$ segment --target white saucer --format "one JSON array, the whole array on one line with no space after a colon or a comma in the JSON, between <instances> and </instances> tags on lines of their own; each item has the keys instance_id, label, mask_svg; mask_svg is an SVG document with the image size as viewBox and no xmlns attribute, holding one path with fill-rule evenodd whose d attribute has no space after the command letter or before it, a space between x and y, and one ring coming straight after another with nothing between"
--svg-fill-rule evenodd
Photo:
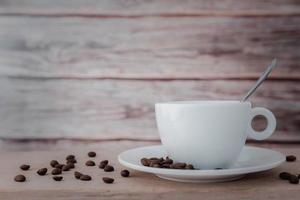
<instances>
[{"instance_id":1,"label":"white saucer","mask_svg":"<svg viewBox=\"0 0 300 200\"><path fill-rule=\"evenodd\" d=\"M148 158L153 157L164 157L168 155L161 145L156 146L151 146L132 149L121 153L118 157L119 162L123 165L129 168L143 172L152 173L161 178L170 180L174 181L185 182L221 182L235 180L241 178L247 174L257 172L268 170L274 168L278 166L285 161L285 156L278 152L269 149L247 146L244 147L237 162L232 167L228 169L214 170L189 170L167 169L155 168L143 166L140 162L140 159L144 157Z\"/></svg>"}]
</instances>

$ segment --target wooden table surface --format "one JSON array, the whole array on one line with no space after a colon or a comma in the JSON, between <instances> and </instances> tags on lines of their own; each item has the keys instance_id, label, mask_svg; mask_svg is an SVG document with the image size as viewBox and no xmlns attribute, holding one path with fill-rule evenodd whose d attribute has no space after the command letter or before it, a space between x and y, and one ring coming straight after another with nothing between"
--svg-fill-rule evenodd
<instances>
[{"instance_id":1,"label":"wooden table surface","mask_svg":"<svg viewBox=\"0 0 300 200\"><path fill-rule=\"evenodd\" d=\"M131 177L127 178L121 177L119 173L123 168L117 161L117 155L123 151L134 147L157 144L159 142L132 141L83 142L63 140L64 141L43 142L41 141L16 143L11 141L1 141L0 146L1 151L0 156L1 163L0 170L0 199L17 199L21 197L25 200L40 199L38 200L63 199L143 199L189 199L202 198L207 200L214 199L298 199L299 195L300 185L293 185L278 179L279 172L284 171L300 174L300 162L286 163L275 169L265 172L248 175L241 180L223 183L211 183L207 184L183 183L173 182L161 179L153 175L134 171L131 171ZM65 156L72 153L77 156L78 163L75 169L92 175L93 180L89 182L78 181L73 176L73 171L63 173L64 179L62 182L54 182L49 175L42 177L36 174L36 169L47 166L51 159L64 160ZM91 150L97 151L97 156L94 160L98 162L104 159L109 159L115 168L115 172L104 172L97 167L88 167L84 166L84 162L89 159L85 154ZM248 144L250 145L261 146L279 151L286 154L293 154L300 157L300 152L299 145L293 144ZM14 176L20 173L25 174L29 180L23 183L17 183L13 181ZM104 176L110 176L115 178L115 183L110 185L103 183L101 179ZM21 171L18 166L24 163L31 163L32 169L28 171Z\"/></svg>"}]
</instances>

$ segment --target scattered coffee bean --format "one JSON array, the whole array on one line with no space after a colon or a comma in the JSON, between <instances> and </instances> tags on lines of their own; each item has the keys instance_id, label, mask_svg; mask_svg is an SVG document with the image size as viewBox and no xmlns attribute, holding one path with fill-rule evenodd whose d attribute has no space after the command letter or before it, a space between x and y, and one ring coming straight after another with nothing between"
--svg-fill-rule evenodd
<instances>
[{"instance_id":1,"label":"scattered coffee bean","mask_svg":"<svg viewBox=\"0 0 300 200\"><path fill-rule=\"evenodd\" d=\"M84 164L87 166L95 166L95 162L91 160L89 160Z\"/></svg>"},{"instance_id":2,"label":"scattered coffee bean","mask_svg":"<svg viewBox=\"0 0 300 200\"><path fill-rule=\"evenodd\" d=\"M23 171L29 170L30 166L31 165L24 164L20 166L20 169L25 170Z\"/></svg>"},{"instance_id":3,"label":"scattered coffee bean","mask_svg":"<svg viewBox=\"0 0 300 200\"><path fill-rule=\"evenodd\" d=\"M114 182L114 179L112 178L107 177L103 177L102 179L105 183L110 184Z\"/></svg>"},{"instance_id":4,"label":"scattered coffee bean","mask_svg":"<svg viewBox=\"0 0 300 200\"><path fill-rule=\"evenodd\" d=\"M90 181L92 179L91 176L87 175L81 175L80 178L80 180L86 181Z\"/></svg>"},{"instance_id":5,"label":"scattered coffee bean","mask_svg":"<svg viewBox=\"0 0 300 200\"><path fill-rule=\"evenodd\" d=\"M171 165L170 164L170 168L175 169L184 169L186 167L186 163L176 163Z\"/></svg>"},{"instance_id":6,"label":"scattered coffee bean","mask_svg":"<svg viewBox=\"0 0 300 200\"><path fill-rule=\"evenodd\" d=\"M74 175L76 179L80 179L80 178L82 175L80 172L76 171L75 170Z\"/></svg>"},{"instance_id":7,"label":"scattered coffee bean","mask_svg":"<svg viewBox=\"0 0 300 200\"><path fill-rule=\"evenodd\" d=\"M62 173L62 170L59 168L54 168L51 173L53 175L58 175Z\"/></svg>"},{"instance_id":8,"label":"scattered coffee bean","mask_svg":"<svg viewBox=\"0 0 300 200\"><path fill-rule=\"evenodd\" d=\"M96 153L92 151L90 152L88 152L88 156L91 157L95 157L96 155Z\"/></svg>"},{"instance_id":9,"label":"scattered coffee bean","mask_svg":"<svg viewBox=\"0 0 300 200\"><path fill-rule=\"evenodd\" d=\"M298 184L299 182L299 180L297 176L293 175L291 175L289 181L291 184Z\"/></svg>"},{"instance_id":10,"label":"scattered coffee bean","mask_svg":"<svg viewBox=\"0 0 300 200\"><path fill-rule=\"evenodd\" d=\"M59 164L57 160L53 160L50 162L50 166L54 167Z\"/></svg>"},{"instance_id":11,"label":"scattered coffee bean","mask_svg":"<svg viewBox=\"0 0 300 200\"><path fill-rule=\"evenodd\" d=\"M99 167L99 168L104 169L107 164L108 164L108 160L104 160L100 162Z\"/></svg>"},{"instance_id":12,"label":"scattered coffee bean","mask_svg":"<svg viewBox=\"0 0 300 200\"><path fill-rule=\"evenodd\" d=\"M294 162L296 160L296 156L292 155L288 155L287 157L286 155L286 161L289 162Z\"/></svg>"},{"instance_id":13,"label":"scattered coffee bean","mask_svg":"<svg viewBox=\"0 0 300 200\"><path fill-rule=\"evenodd\" d=\"M77 163L77 160L75 159L70 159L72 160L67 160L66 164L67 163L68 164L69 163L73 163L73 164Z\"/></svg>"},{"instance_id":14,"label":"scattered coffee bean","mask_svg":"<svg viewBox=\"0 0 300 200\"><path fill-rule=\"evenodd\" d=\"M106 165L104 169L105 172L110 172L114 171L114 167L110 165Z\"/></svg>"},{"instance_id":15,"label":"scattered coffee bean","mask_svg":"<svg viewBox=\"0 0 300 200\"><path fill-rule=\"evenodd\" d=\"M20 174L20 175L15 176L14 180L17 182L22 182L26 181L26 177L25 176Z\"/></svg>"},{"instance_id":16,"label":"scattered coffee bean","mask_svg":"<svg viewBox=\"0 0 300 200\"><path fill-rule=\"evenodd\" d=\"M55 167L56 168L62 169L64 165L65 164L56 164Z\"/></svg>"},{"instance_id":17,"label":"scattered coffee bean","mask_svg":"<svg viewBox=\"0 0 300 200\"><path fill-rule=\"evenodd\" d=\"M193 170L194 168L195 167L191 164L189 164L186 166L186 170L187 169Z\"/></svg>"},{"instance_id":18,"label":"scattered coffee bean","mask_svg":"<svg viewBox=\"0 0 300 200\"><path fill-rule=\"evenodd\" d=\"M124 177L129 177L130 172L127 170L122 170L121 172L121 176Z\"/></svg>"},{"instance_id":19,"label":"scattered coffee bean","mask_svg":"<svg viewBox=\"0 0 300 200\"><path fill-rule=\"evenodd\" d=\"M75 168L75 167L74 163L70 162L69 163L67 162L66 166L67 166L71 169Z\"/></svg>"},{"instance_id":20,"label":"scattered coffee bean","mask_svg":"<svg viewBox=\"0 0 300 200\"><path fill-rule=\"evenodd\" d=\"M75 158L75 156L73 155L68 155L66 158L66 160L74 160Z\"/></svg>"},{"instance_id":21,"label":"scattered coffee bean","mask_svg":"<svg viewBox=\"0 0 300 200\"><path fill-rule=\"evenodd\" d=\"M298 174L298 179L300 179L300 174Z\"/></svg>"},{"instance_id":22,"label":"scattered coffee bean","mask_svg":"<svg viewBox=\"0 0 300 200\"><path fill-rule=\"evenodd\" d=\"M53 179L56 181L60 181L64 178L61 176L53 176Z\"/></svg>"},{"instance_id":23,"label":"scattered coffee bean","mask_svg":"<svg viewBox=\"0 0 300 200\"><path fill-rule=\"evenodd\" d=\"M37 174L43 176L44 174L45 176L47 172L47 168L42 168L38 170L37 173Z\"/></svg>"},{"instance_id":24,"label":"scattered coffee bean","mask_svg":"<svg viewBox=\"0 0 300 200\"><path fill-rule=\"evenodd\" d=\"M68 165L64 165L61 170L64 171L69 171L71 169L69 165L67 164ZM58 167L57 169L59 169Z\"/></svg>"},{"instance_id":25,"label":"scattered coffee bean","mask_svg":"<svg viewBox=\"0 0 300 200\"><path fill-rule=\"evenodd\" d=\"M279 174L279 178L283 180L289 180L291 176L291 174L287 172L282 172Z\"/></svg>"}]
</instances>

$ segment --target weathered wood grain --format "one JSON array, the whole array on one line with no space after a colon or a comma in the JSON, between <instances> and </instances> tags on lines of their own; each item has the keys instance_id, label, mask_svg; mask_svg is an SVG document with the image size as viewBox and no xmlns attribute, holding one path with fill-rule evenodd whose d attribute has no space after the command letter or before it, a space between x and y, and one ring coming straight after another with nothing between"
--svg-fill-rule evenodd
<instances>
[{"instance_id":1,"label":"weathered wood grain","mask_svg":"<svg viewBox=\"0 0 300 200\"><path fill-rule=\"evenodd\" d=\"M0 160L5 161L1 164L0 177L0 200L13 200L22 198L24 200L50 200L54 199L61 200L91 200L106 199L111 200L146 199L184 199L189 200L202 198L208 200L216 200L239 199L250 200L254 199L259 200L267 200L298 199L299 185L292 185L278 178L278 174L283 171L287 171L293 173L299 173L300 162L285 163L277 168L266 172L251 174L240 180L222 183L206 184L181 183L163 180L151 174L137 172L132 170L131 177L123 178L119 175L120 170L124 168L117 162L117 155L122 151L140 146L153 145L159 143L139 142L113 142L86 144L71 143L62 145L60 150L51 148L47 151L40 151L37 149L27 152L23 150L16 152L0 152ZM94 179L89 182L84 182L76 180L73 176L73 171L63 172L64 181L58 182L54 182L49 174L43 177L36 175L36 169L46 166L44 165L53 159L63 162L67 154L74 154L79 162L76 166L76 170L90 174ZM91 150L96 151L99 156L94 159L108 158L110 162L116 169L114 172L106 173L101 170L94 168L87 168L83 164L86 160L86 153ZM286 145L260 145L260 147L267 147L286 154L293 154L299 157L300 153L298 146ZM23 183L17 183L13 181L13 177L18 173L23 173L27 176L28 181ZM113 185L102 184L101 176L110 176L116 179ZM25 162L31 164L31 170L25 172L21 172L17 167Z\"/></svg>"},{"instance_id":2,"label":"weathered wood grain","mask_svg":"<svg viewBox=\"0 0 300 200\"><path fill-rule=\"evenodd\" d=\"M117 19L111 18L103 19L61 18L0 17L0 76L19 77L74 78L150 79L254 79L260 74L273 57L277 57L279 61L279 66L270 77L276 79L293 79L300 80L300 56L299 52L300 46L300 17L260 18L196 17L174 18Z\"/></svg>"},{"instance_id":3,"label":"weathered wood grain","mask_svg":"<svg viewBox=\"0 0 300 200\"><path fill-rule=\"evenodd\" d=\"M297 0L270 0L266 1L256 0L245 0L241 1L231 0L225 0L221 1L215 0L187 0L183 1L179 0L99 0L87 0L83 1L79 0L25 0L0 0L0 14L5 15L21 14L34 15L72 16L108 17L134 17L157 16L163 16L167 17L178 16L201 16L205 15L232 16L279 16L300 15L300 2Z\"/></svg>"},{"instance_id":4,"label":"weathered wood grain","mask_svg":"<svg viewBox=\"0 0 300 200\"><path fill-rule=\"evenodd\" d=\"M210 99L239 99L248 89L253 81L224 81L220 80L212 81L166 81L98 80L90 80L38 79L12 79L0 78L0 85L0 133L2 138L70 138L103 139L123 138L146 139L158 139L154 116L154 103L164 101ZM278 120L278 133L274 135L273 139L294 140L299 140L300 104L300 94L299 85L292 81L272 81L264 84L252 99L255 105L267 107L274 112Z\"/></svg>"}]
</instances>

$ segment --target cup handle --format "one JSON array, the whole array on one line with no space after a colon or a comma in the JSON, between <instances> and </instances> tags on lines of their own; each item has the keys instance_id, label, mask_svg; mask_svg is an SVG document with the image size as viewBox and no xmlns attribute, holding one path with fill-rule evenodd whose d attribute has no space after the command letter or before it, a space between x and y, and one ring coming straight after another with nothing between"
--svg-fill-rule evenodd
<instances>
[{"instance_id":1,"label":"cup handle","mask_svg":"<svg viewBox=\"0 0 300 200\"><path fill-rule=\"evenodd\" d=\"M250 126L248 130L248 136L253 139L258 140L263 140L267 138L272 135L272 134L275 130L276 126L276 119L271 111L265 108L260 107L256 107L251 110L251 117ZM267 126L264 130L260 132L256 131L252 128L251 123L254 117L259 115L263 116L266 118L267 122Z\"/></svg>"}]
</instances>

